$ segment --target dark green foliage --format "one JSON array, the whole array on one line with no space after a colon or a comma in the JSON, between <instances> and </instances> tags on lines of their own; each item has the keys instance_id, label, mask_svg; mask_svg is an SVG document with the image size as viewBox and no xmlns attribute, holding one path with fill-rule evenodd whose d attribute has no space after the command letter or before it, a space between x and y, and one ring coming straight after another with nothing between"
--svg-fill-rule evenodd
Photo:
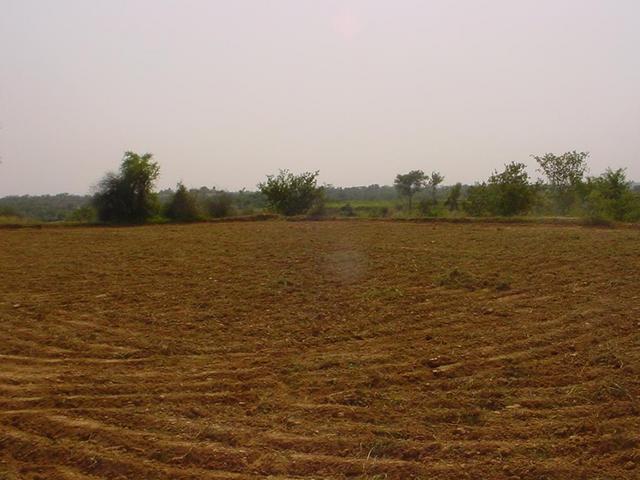
<instances>
[{"instance_id":1,"label":"dark green foliage","mask_svg":"<svg viewBox=\"0 0 640 480\"><path fill-rule=\"evenodd\" d=\"M431 194L431 200L434 206L437 204L437 190L439 185L443 182L445 177L435 170L431 175L426 177L427 182L430 188Z\"/></svg>"},{"instance_id":2,"label":"dark green foliage","mask_svg":"<svg viewBox=\"0 0 640 480\"><path fill-rule=\"evenodd\" d=\"M152 154L139 155L132 152L126 152L118 174L109 173L103 178L98 187L98 192L94 195L93 203L97 211L99 220L107 222L139 223L145 221L158 211L158 202L152 191L153 185L159 174L159 165L152 160Z\"/></svg>"},{"instance_id":3,"label":"dark green foliage","mask_svg":"<svg viewBox=\"0 0 640 480\"><path fill-rule=\"evenodd\" d=\"M612 223L607 201L599 191L594 189L588 193L584 201L584 215L587 224L597 226L610 226Z\"/></svg>"},{"instance_id":4,"label":"dark green foliage","mask_svg":"<svg viewBox=\"0 0 640 480\"><path fill-rule=\"evenodd\" d=\"M491 194L490 197L492 204L492 213L499 215L509 216L523 214L527 213L531 207L535 198L536 186L529 184L529 177L526 171L526 165L522 163L513 162L506 165L504 171L500 173L496 172L489 178L488 187Z\"/></svg>"},{"instance_id":5,"label":"dark green foliage","mask_svg":"<svg viewBox=\"0 0 640 480\"><path fill-rule=\"evenodd\" d=\"M598 177L592 177L588 179L587 186L588 194L585 201L585 208L587 213L587 217L592 221L606 220L609 219L620 221L625 220L635 220L635 216L638 206L638 197L632 192L630 182L627 181L624 169L613 170L609 168L603 174Z\"/></svg>"},{"instance_id":6,"label":"dark green foliage","mask_svg":"<svg viewBox=\"0 0 640 480\"><path fill-rule=\"evenodd\" d=\"M490 215L493 213L495 201L490 188L484 181L483 183L474 185L469 187L467 192L467 196L462 205L465 212L472 216L481 216Z\"/></svg>"},{"instance_id":7,"label":"dark green foliage","mask_svg":"<svg viewBox=\"0 0 640 480\"><path fill-rule=\"evenodd\" d=\"M66 220L74 222L91 223L95 222L97 219L97 214L96 210L92 205L88 204L78 208L72 212L67 216Z\"/></svg>"},{"instance_id":8,"label":"dark green foliage","mask_svg":"<svg viewBox=\"0 0 640 480\"><path fill-rule=\"evenodd\" d=\"M215 218L222 218L232 215L233 207L233 200L231 195L225 192L217 191L206 200L207 211L210 217Z\"/></svg>"},{"instance_id":9,"label":"dark green foliage","mask_svg":"<svg viewBox=\"0 0 640 480\"><path fill-rule=\"evenodd\" d=\"M431 197L423 198L419 201L418 206L420 213L425 216L434 216L437 205L437 200L435 200Z\"/></svg>"},{"instance_id":10,"label":"dark green foliage","mask_svg":"<svg viewBox=\"0 0 640 480\"><path fill-rule=\"evenodd\" d=\"M165 213L166 217L174 221L185 222L191 222L199 220L200 216L195 197L190 193L182 183L178 183L176 191L171 200L165 207Z\"/></svg>"},{"instance_id":11,"label":"dark green foliage","mask_svg":"<svg viewBox=\"0 0 640 480\"><path fill-rule=\"evenodd\" d=\"M353 208L350 203L348 203L341 207L340 206L340 211L339 209L341 215L351 217L355 216L355 212Z\"/></svg>"},{"instance_id":12,"label":"dark green foliage","mask_svg":"<svg viewBox=\"0 0 640 480\"><path fill-rule=\"evenodd\" d=\"M326 215L326 206L323 193L322 194L322 190L316 197L313 202L310 208L306 212L309 217L315 219L320 219Z\"/></svg>"},{"instance_id":13,"label":"dark green foliage","mask_svg":"<svg viewBox=\"0 0 640 480\"><path fill-rule=\"evenodd\" d=\"M504 216L509 216L525 214L531 209L536 196L537 186L530 184L525 164L513 162L506 165L502 172L494 172L486 183L479 184L469 187L463 207L467 213L473 216L495 215Z\"/></svg>"},{"instance_id":14,"label":"dark green foliage","mask_svg":"<svg viewBox=\"0 0 640 480\"><path fill-rule=\"evenodd\" d=\"M449 193L445 202L445 206L451 211L456 211L459 209L462 192L462 183L457 183L449 189Z\"/></svg>"},{"instance_id":15,"label":"dark green foliage","mask_svg":"<svg viewBox=\"0 0 640 480\"><path fill-rule=\"evenodd\" d=\"M404 174L398 174L394 181L394 186L400 195L407 198L409 212L412 208L412 202L413 196L423 188L427 178L422 170L414 170Z\"/></svg>"},{"instance_id":16,"label":"dark green foliage","mask_svg":"<svg viewBox=\"0 0 640 480\"><path fill-rule=\"evenodd\" d=\"M625 220L632 222L640 222L640 192L633 190L632 193L632 199L630 202L629 210L625 216Z\"/></svg>"},{"instance_id":17,"label":"dark green foliage","mask_svg":"<svg viewBox=\"0 0 640 480\"><path fill-rule=\"evenodd\" d=\"M323 189L317 186L317 177L320 172L306 172L299 175L295 175L287 170L281 170L278 175L269 175L266 181L258 185L259 190L266 198L269 206L278 213L289 216L307 213L318 201L322 196Z\"/></svg>"},{"instance_id":18,"label":"dark green foliage","mask_svg":"<svg viewBox=\"0 0 640 480\"><path fill-rule=\"evenodd\" d=\"M331 215L370 217L408 215L417 199L420 213L425 216L459 216L453 212L463 209L470 216L508 216L528 214L539 216L559 215L584 216L591 224L607 224L614 220L635 222L640 221L640 184L627 181L624 170L608 170L600 176L586 178L588 153L572 151L559 155L548 153L542 156L533 156L548 183L531 183L523 163L507 164L502 172L494 172L487 181L470 186L459 184L441 187L444 177L436 171L427 176L420 169L397 175L393 186L317 187L318 171L295 175L285 170L258 185L260 191L223 192L209 187L188 190L180 184L176 191L166 189L157 194L152 191L154 181L158 177L159 167L150 154L140 155L127 151L118 173L109 173L101 181L94 197L63 194L38 196L13 196L0 198L0 216L50 221L92 222L96 220L125 223L141 223L150 219L160 211L159 204L165 205L162 211L170 220L190 221L205 217L219 218L234 215L250 216L269 208L285 215L307 214L312 217ZM394 201L400 193L402 200Z\"/></svg>"},{"instance_id":19,"label":"dark green foliage","mask_svg":"<svg viewBox=\"0 0 640 480\"><path fill-rule=\"evenodd\" d=\"M0 205L0 217L18 217L18 218L22 216L15 208L9 205Z\"/></svg>"},{"instance_id":20,"label":"dark green foliage","mask_svg":"<svg viewBox=\"0 0 640 480\"><path fill-rule=\"evenodd\" d=\"M251 215L262 211L266 206L266 201L262 193L243 190L235 192L229 192L203 186L196 189L190 189L189 192L195 199L200 211L213 218L220 218L235 215ZM169 189L165 189L158 193L159 198L162 203L168 203L174 194L173 190Z\"/></svg>"},{"instance_id":21,"label":"dark green foliage","mask_svg":"<svg viewBox=\"0 0 640 480\"><path fill-rule=\"evenodd\" d=\"M547 178L549 190L557 209L560 214L567 214L578 198L582 190L583 178L587 170L587 159L590 153L573 151L558 155L547 153L542 156L532 156L537 162L539 166L539 171L543 173Z\"/></svg>"},{"instance_id":22,"label":"dark green foliage","mask_svg":"<svg viewBox=\"0 0 640 480\"><path fill-rule=\"evenodd\" d=\"M385 218L389 216L390 212L390 211L389 207L385 206L381 206L373 209L373 211L371 215L373 217L381 217Z\"/></svg>"}]
</instances>

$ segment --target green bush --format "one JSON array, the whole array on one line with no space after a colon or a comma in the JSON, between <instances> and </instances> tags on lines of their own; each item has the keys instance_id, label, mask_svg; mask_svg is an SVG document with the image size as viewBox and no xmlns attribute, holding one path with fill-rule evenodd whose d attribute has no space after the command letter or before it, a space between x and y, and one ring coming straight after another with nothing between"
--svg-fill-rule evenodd
<instances>
[{"instance_id":1,"label":"green bush","mask_svg":"<svg viewBox=\"0 0 640 480\"><path fill-rule=\"evenodd\" d=\"M608 202L601 192L597 190L592 190L585 200L584 205L585 218L588 224L606 226L611 224L611 217Z\"/></svg>"},{"instance_id":2,"label":"green bush","mask_svg":"<svg viewBox=\"0 0 640 480\"><path fill-rule=\"evenodd\" d=\"M445 206L451 211L456 211L459 209L462 192L462 183L457 183L449 189L448 195L445 201Z\"/></svg>"},{"instance_id":3,"label":"green bush","mask_svg":"<svg viewBox=\"0 0 640 480\"><path fill-rule=\"evenodd\" d=\"M192 222L201 219L201 216L198 209L195 197L190 193L181 182L177 186L176 191L172 198L165 208L165 216L171 220L182 222Z\"/></svg>"},{"instance_id":4,"label":"green bush","mask_svg":"<svg viewBox=\"0 0 640 480\"><path fill-rule=\"evenodd\" d=\"M418 203L418 208L421 215L426 216L435 216L435 209L437 206L437 202L431 196L426 198L422 198Z\"/></svg>"},{"instance_id":5,"label":"green bush","mask_svg":"<svg viewBox=\"0 0 640 480\"><path fill-rule=\"evenodd\" d=\"M631 191L631 184L627 181L624 169L613 170L609 168L599 177L592 177L588 179L586 187L588 191L584 204L584 209L588 220L594 222L607 220L626 221L633 221L640 218L640 207L638 203L638 197Z\"/></svg>"},{"instance_id":6,"label":"green bush","mask_svg":"<svg viewBox=\"0 0 640 480\"><path fill-rule=\"evenodd\" d=\"M307 214L309 217L317 219L324 217L326 214L326 206L323 195L320 193L315 199L310 208L308 209Z\"/></svg>"},{"instance_id":7,"label":"green bush","mask_svg":"<svg viewBox=\"0 0 640 480\"><path fill-rule=\"evenodd\" d=\"M89 223L94 223L97 219L97 212L95 208L91 205L86 205L76 209L67 216L66 220L74 222Z\"/></svg>"},{"instance_id":8,"label":"green bush","mask_svg":"<svg viewBox=\"0 0 640 480\"><path fill-rule=\"evenodd\" d=\"M286 170L281 170L278 175L269 175L266 181L258 185L259 190L266 197L269 207L277 212L287 216L303 214L309 212L312 207L317 206L323 192L322 188L317 186L317 177L320 172L306 172L299 175L295 175Z\"/></svg>"},{"instance_id":9,"label":"green bush","mask_svg":"<svg viewBox=\"0 0 640 480\"><path fill-rule=\"evenodd\" d=\"M467 193L467 197L463 203L463 208L470 216L486 216L490 215L507 216L521 215L529 212L535 203L538 189L537 185L530 184L525 164L513 162L506 165L504 170L499 173L497 171L492 174L488 181L469 187Z\"/></svg>"},{"instance_id":10,"label":"green bush","mask_svg":"<svg viewBox=\"0 0 640 480\"><path fill-rule=\"evenodd\" d=\"M463 201L462 206L465 212L472 216L485 216L493 214L493 204L492 193L487 185L484 181L483 183L474 185L468 188L466 199Z\"/></svg>"},{"instance_id":11,"label":"green bush","mask_svg":"<svg viewBox=\"0 0 640 480\"><path fill-rule=\"evenodd\" d=\"M634 193L629 203L629 210L625 216L625 220L631 222L640 222L640 193Z\"/></svg>"},{"instance_id":12,"label":"green bush","mask_svg":"<svg viewBox=\"0 0 640 480\"><path fill-rule=\"evenodd\" d=\"M206 204L208 214L212 218L224 218L232 215L233 211L233 199L228 193L220 191L213 194L215 195L208 198Z\"/></svg>"},{"instance_id":13,"label":"green bush","mask_svg":"<svg viewBox=\"0 0 640 480\"><path fill-rule=\"evenodd\" d=\"M340 207L339 211L341 215L349 217L352 217L356 215L354 210L350 203L348 203Z\"/></svg>"},{"instance_id":14,"label":"green bush","mask_svg":"<svg viewBox=\"0 0 640 480\"><path fill-rule=\"evenodd\" d=\"M536 190L534 185L530 185L528 175L526 171L526 165L522 163L513 162L506 165L502 173L495 172L489 179L488 183L490 191L491 209L493 214L508 216L518 215L526 213L530 210L533 204Z\"/></svg>"}]
</instances>

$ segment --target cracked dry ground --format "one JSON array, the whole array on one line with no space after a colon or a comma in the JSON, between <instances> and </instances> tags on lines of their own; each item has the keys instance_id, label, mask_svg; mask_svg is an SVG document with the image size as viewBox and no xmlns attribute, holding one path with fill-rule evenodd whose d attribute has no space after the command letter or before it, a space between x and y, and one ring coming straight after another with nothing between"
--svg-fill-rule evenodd
<instances>
[{"instance_id":1,"label":"cracked dry ground","mask_svg":"<svg viewBox=\"0 0 640 480\"><path fill-rule=\"evenodd\" d=\"M124 228L53 228L0 230L0 479L386 479L640 479L640 230L571 227L429 224L386 222L292 222L275 221Z\"/></svg>"}]
</instances>

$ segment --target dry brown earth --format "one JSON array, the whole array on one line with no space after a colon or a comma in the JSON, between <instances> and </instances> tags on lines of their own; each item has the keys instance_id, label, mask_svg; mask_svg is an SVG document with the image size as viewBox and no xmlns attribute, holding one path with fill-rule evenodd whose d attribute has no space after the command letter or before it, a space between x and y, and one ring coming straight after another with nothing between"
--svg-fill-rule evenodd
<instances>
[{"instance_id":1,"label":"dry brown earth","mask_svg":"<svg viewBox=\"0 0 640 480\"><path fill-rule=\"evenodd\" d=\"M125 228L53 228L0 230L0 479L411 479L640 479L640 231L549 226L417 224L378 222L271 222Z\"/></svg>"}]
</instances>

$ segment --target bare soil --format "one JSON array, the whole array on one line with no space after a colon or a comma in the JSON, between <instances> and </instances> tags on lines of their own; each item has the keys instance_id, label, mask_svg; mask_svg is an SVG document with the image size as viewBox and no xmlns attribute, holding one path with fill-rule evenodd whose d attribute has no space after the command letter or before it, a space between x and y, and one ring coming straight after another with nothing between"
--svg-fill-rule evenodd
<instances>
[{"instance_id":1,"label":"bare soil","mask_svg":"<svg viewBox=\"0 0 640 480\"><path fill-rule=\"evenodd\" d=\"M51 228L0 231L0 479L487 479L640 479L640 231L554 226L423 224L372 222L291 222L276 221L125 228Z\"/></svg>"}]
</instances>

